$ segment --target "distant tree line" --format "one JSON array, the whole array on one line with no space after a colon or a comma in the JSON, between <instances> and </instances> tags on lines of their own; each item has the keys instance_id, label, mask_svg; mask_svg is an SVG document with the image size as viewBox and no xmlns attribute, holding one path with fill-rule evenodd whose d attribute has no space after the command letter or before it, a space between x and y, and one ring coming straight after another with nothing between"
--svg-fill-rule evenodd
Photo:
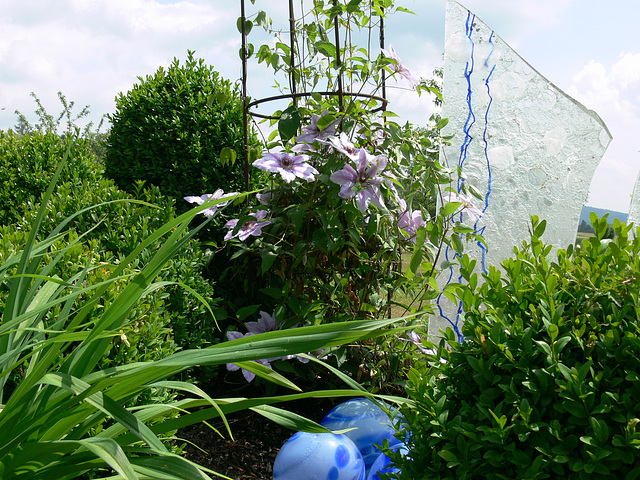
<instances>
[{"instance_id":1,"label":"distant tree line","mask_svg":"<svg viewBox=\"0 0 640 480\"><path fill-rule=\"evenodd\" d=\"M582 220L578 228L578 233L595 234L594 228L590 223L585 220ZM606 239L610 239L614 238L615 234L614 227L610 224L608 224L606 232L604 238Z\"/></svg>"}]
</instances>

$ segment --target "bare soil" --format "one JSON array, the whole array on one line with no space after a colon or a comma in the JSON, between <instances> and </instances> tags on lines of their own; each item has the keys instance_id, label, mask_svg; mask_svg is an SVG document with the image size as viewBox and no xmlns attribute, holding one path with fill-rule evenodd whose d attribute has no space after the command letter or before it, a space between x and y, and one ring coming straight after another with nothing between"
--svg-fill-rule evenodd
<instances>
[{"instance_id":1,"label":"bare soil","mask_svg":"<svg viewBox=\"0 0 640 480\"><path fill-rule=\"evenodd\" d=\"M247 410L227 416L234 438L233 442L229 437L223 422L217 419L208 423L226 436L223 438L205 424L197 424L180 430L176 436L189 442L184 449L186 458L234 480L272 480L273 464L280 449L287 439L296 432L280 426L252 411ZM309 399L303 401L283 403L276 406L295 412L320 423L326 413L334 406L334 401ZM240 396L249 396L246 391Z\"/></svg>"}]
</instances>

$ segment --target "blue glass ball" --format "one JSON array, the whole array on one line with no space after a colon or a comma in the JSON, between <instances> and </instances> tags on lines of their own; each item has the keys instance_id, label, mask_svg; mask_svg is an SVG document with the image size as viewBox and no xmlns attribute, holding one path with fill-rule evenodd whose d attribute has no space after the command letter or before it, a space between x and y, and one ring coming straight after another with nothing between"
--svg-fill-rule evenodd
<instances>
[{"instance_id":1,"label":"blue glass ball","mask_svg":"<svg viewBox=\"0 0 640 480\"><path fill-rule=\"evenodd\" d=\"M344 435L337 435L330 433L314 433L298 432L288 439L280 450L275 460L273 470L273 480L365 480L365 468L363 459L358 449L352 441Z\"/></svg>"},{"instance_id":2,"label":"blue glass ball","mask_svg":"<svg viewBox=\"0 0 640 480\"><path fill-rule=\"evenodd\" d=\"M391 421L385 412L373 402L365 398L357 398L343 402L332 409L324 418L321 423L325 427L333 431L356 427L357 429L349 431L344 434L352 440L360 451L365 463L365 468L367 472L381 452L374 444L383 445L383 439L387 439L390 445L400 442L394 435L396 431L391 425Z\"/></svg>"},{"instance_id":3,"label":"blue glass ball","mask_svg":"<svg viewBox=\"0 0 640 480\"><path fill-rule=\"evenodd\" d=\"M380 453L380 454L377 458L373 463L368 473L367 480L380 480L378 473L398 473L400 470L392 465L391 460L384 453ZM393 450L401 449L400 450L405 456L408 452L406 445L402 443L389 447Z\"/></svg>"}]
</instances>

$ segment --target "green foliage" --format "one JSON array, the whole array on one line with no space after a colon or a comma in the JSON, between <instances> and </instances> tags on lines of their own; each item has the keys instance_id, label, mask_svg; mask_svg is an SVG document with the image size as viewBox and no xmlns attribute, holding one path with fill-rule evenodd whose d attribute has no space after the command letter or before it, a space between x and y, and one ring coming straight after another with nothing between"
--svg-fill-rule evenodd
<instances>
[{"instance_id":1,"label":"green foliage","mask_svg":"<svg viewBox=\"0 0 640 480\"><path fill-rule=\"evenodd\" d=\"M437 123L430 130L402 127L392 122L366 123L366 117L344 117L344 130L339 134L336 127L339 119L329 114L314 116L311 124L303 127L304 134L295 137L294 151L304 151L306 155L294 157L296 153L269 154L253 164L260 169L267 162L300 162L297 168L312 168L316 173L306 178L296 178L283 166L281 174L272 174L267 193L258 198L264 205L250 205L236 221L239 228L254 221L259 211L267 223L261 227L261 232L240 241L233 239L227 243L228 261L223 263L222 282L226 287L229 310L243 322L246 309L275 312L279 325L285 327L396 316L428 310L439 292L433 279L438 267L436 260L449 232L461 228L444 215L436 215L435 198L441 184L449 181L446 169L438 162L437 153L442 140ZM378 342L355 346L347 352L334 352L336 364L375 391L394 387L405 365L405 356L396 354L400 349L397 341L382 339ZM340 186L338 179L357 174L354 165L367 179ZM240 232L229 226L227 239ZM327 147L329 140L340 146ZM451 214L461 206L455 203ZM325 116L334 120L327 125ZM255 272L249 278L244 272ZM316 141L323 134L323 142ZM292 177L283 179L288 172Z\"/></svg>"},{"instance_id":2,"label":"green foliage","mask_svg":"<svg viewBox=\"0 0 640 480\"><path fill-rule=\"evenodd\" d=\"M4 228L0 248L6 252L15 241L17 232L28 231L37 213L35 205L51 177L53 168L61 159L66 148L74 156L66 166L47 206L47 214L42 223L42 231L48 232L65 219L92 205L100 205L73 218L67 226L77 232L85 232L82 239L90 249L84 253L89 259L95 253L103 262L124 258L155 230L176 216L173 200L163 196L156 187L144 189L138 186L137 200L131 200L131 196L117 188L112 181L103 178L86 139L70 136L66 140L49 133L36 132L20 138L11 134L0 138L0 146L4 147L5 155L4 172L18 172L24 180L16 183L18 189L22 185L31 192L28 202L6 203L13 209L3 212L9 219ZM174 338L180 348L194 347L217 343L220 339L221 333L210 313L189 291L172 285L150 295L149 302L156 305L147 312L134 312L147 320L137 329L121 332L128 337L118 351L133 361L151 354L160 356L175 350ZM215 305L213 286L201 273L209 258L194 240L187 243L179 254L173 257L159 275L161 279L177 278ZM59 262L55 273L64 278L77 272L58 270L61 265L83 266L84 262L80 257L73 261ZM145 262L145 253L134 264Z\"/></svg>"},{"instance_id":3,"label":"green foliage","mask_svg":"<svg viewBox=\"0 0 640 480\"><path fill-rule=\"evenodd\" d=\"M96 248L107 256L108 260L124 258L157 229L176 217L173 200L161 195L156 187L139 190L136 200L117 188L112 181L98 176L79 185L63 183L56 188L48 205L47 216L43 223L43 231L49 231L66 218L92 205L99 205L72 220L69 226L79 232L85 232L84 239L97 242ZM122 333L128 335L129 342L137 346L129 349L121 348L130 360L138 360L138 352L143 356L163 348L162 344L172 345L174 340L180 348L197 347L219 342L221 333L210 313L194 295L184 288L170 285L149 295L147 311L135 312L135 316L146 319L135 329ZM182 283L207 299L215 306L216 301L212 283L203 276L203 270L209 258L194 239L185 244L182 250L166 263L164 268L158 275L159 280L180 279ZM134 261L132 266L139 268L150 256L151 249ZM34 216L33 212L26 217L27 226Z\"/></svg>"},{"instance_id":4,"label":"green foliage","mask_svg":"<svg viewBox=\"0 0 640 480\"><path fill-rule=\"evenodd\" d=\"M173 200L161 195L156 187L137 190L137 200L116 187L112 181L103 178L86 139L70 136L68 142L54 135L35 132L20 138L9 133L0 144L13 154L5 156L4 171L19 171L21 176L33 180L28 183L32 195L28 202L10 203L14 212L7 224L0 227L0 259L16 252L37 214L36 202L46 187L43 180L51 179L52 172L36 174L30 169L35 167L33 162L23 161L21 156L38 159L37 165L50 168L60 161L66 148L77 156L66 166L47 206L47 214L42 223L42 232L49 232L67 218L93 205L99 206L74 217L66 227L70 229L68 242L76 241L73 247L61 244L56 248L67 251L50 274L69 279L88 264L92 268L89 279L98 279L109 271L104 265L124 258L155 230L176 217ZM170 284L148 294L145 303L132 310L130 323L115 336L103 366L162 358L182 348L194 348L218 343L223 333L209 310L187 289ZM215 295L212 283L202 275L209 258L194 239L185 244L181 252L169 260L159 275L159 280L180 279L184 285L210 301L217 316ZM216 368L190 372L204 382L217 373ZM133 262L133 268L138 268L152 255L148 250ZM106 299L116 296L123 287L117 283L104 294ZM0 290L0 305L3 301L3 294ZM76 232L84 232L80 240Z\"/></svg>"},{"instance_id":5,"label":"green foliage","mask_svg":"<svg viewBox=\"0 0 640 480\"><path fill-rule=\"evenodd\" d=\"M88 145L101 163L104 157L104 142L106 134L100 132L104 119L104 115L94 131L94 122L88 122L82 129L75 123L85 118L90 114L90 108L87 104L78 114L74 112L75 101L68 101L62 92L58 92L58 98L62 106L61 112L55 117L47 111L38 96L33 91L31 94L37 106L35 113L38 119L38 123L32 124L24 114L17 110L15 112L19 120L12 130L20 136L36 133L43 134L47 133L63 137L69 135L73 136L79 132L81 137ZM61 129L61 123L64 119L64 129Z\"/></svg>"},{"instance_id":6,"label":"green foliage","mask_svg":"<svg viewBox=\"0 0 640 480\"><path fill-rule=\"evenodd\" d=\"M100 257L85 260L75 272L63 277L55 275L56 265L74 257L77 237L63 232L70 218L65 219L39 241L38 235L54 185L64 168L61 163L43 197L43 204L34 219L28 234L15 234L14 254L7 250L0 262L0 291L6 292L0 325L0 435L0 476L17 480L73 479L87 475L103 477L110 474L129 480L141 478L172 480L188 478L210 479L209 471L171 453L159 437L191 424L248 408L291 428L309 431L326 431L320 425L268 404L305 398L363 395L352 382L350 389L303 394L297 393L276 398L232 399L214 399L192 384L169 380L177 374L196 365L218 365L232 362L280 385L300 391L292 382L257 364L252 360L296 354L379 336L375 330L390 325L393 321L359 322L348 325L327 325L296 330L272 332L196 350L184 350L160 359L148 359L133 363L127 361L109 368L103 368L102 363L120 332L131 324L131 312L153 292L166 286L167 282L156 280L168 260L183 247L197 231L185 232L195 215L210 205L204 205L171 220L152 232L129 254L115 263L103 264ZM168 400L161 404L154 398L136 408L129 408L130 401L150 389L165 389L183 394L180 400ZM121 285L116 295L110 296L108 292L115 285ZM80 246L78 258L85 256Z\"/></svg>"},{"instance_id":7,"label":"green foliage","mask_svg":"<svg viewBox=\"0 0 640 480\"><path fill-rule=\"evenodd\" d=\"M246 34L257 25L276 37L269 43L256 48L250 44L242 54L274 69L277 87L284 93L295 93L289 105L272 115L267 146L271 153L252 164L272 174L259 201L264 205L250 205L235 221L239 227L254 219L259 210L263 224L260 234L229 243L221 274L228 288L225 298L240 322L257 311L274 312L279 328L428 312L432 302L438 295L438 287L434 279L441 262L440 250L466 228L466 240L474 237L471 227L453 224L452 214L463 206L458 203L447 213L436 209L436 198L444 199L440 187L450 182L451 174L438 160L439 147L448 140L439 133L447 121L434 115L425 129L393 122L394 113L375 96L381 95L383 82L392 75L411 76L398 59L382 54L373 39L384 16L405 11L392 0L317 2L303 5L292 36L274 30L264 10L237 24ZM403 382L400 378L415 345L390 337L332 353L331 361L375 392ZM277 174L275 156L304 154L294 161L306 163L313 175L296 177ZM440 95L437 83L417 85L416 96L425 91ZM299 371L306 367L293 362L287 368ZM286 83L277 84L281 72L288 76ZM269 155L271 164L260 164ZM227 239L239 231L230 229ZM369 194L370 205L362 198ZM464 242L455 243L460 251ZM244 326L233 327L244 333Z\"/></svg>"},{"instance_id":8,"label":"green foliage","mask_svg":"<svg viewBox=\"0 0 640 480\"><path fill-rule=\"evenodd\" d=\"M138 180L157 187L163 194L176 199L178 212L186 211L190 206L183 200L184 196L212 193L220 187L228 192L242 190L245 186L243 174L244 151L242 120L243 106L237 87L224 79L201 59L197 61L190 50L183 66L176 58L167 70L161 67L154 75L143 78L130 91L117 95L115 113L108 117L112 125L109 135L105 163L105 173L122 189L134 194ZM252 134L251 143L256 143Z\"/></svg>"},{"instance_id":9,"label":"green foliage","mask_svg":"<svg viewBox=\"0 0 640 480\"><path fill-rule=\"evenodd\" d=\"M364 1L333 2L315 1L295 23L295 44L291 47L289 39L289 32L275 31L265 11L259 11L253 19L246 22L250 25L258 25L274 36L274 41L256 48L250 43L245 58L255 57L259 63L263 63L277 72L285 72L297 84L297 90L310 92L322 90L337 91L342 84L344 92L361 92L363 84L375 94L380 87L383 73L393 74L393 61L379 55L378 50L373 57L368 47L373 43L380 19L397 12L411 12L396 5L393 0L368 0ZM354 114L357 109L363 111L380 107L378 103L369 99L351 97L344 99L349 105L340 110ZM341 45L335 43L335 28L337 24L341 30ZM295 64L291 62L292 47L295 59ZM357 45L353 39L360 39L361 44ZM332 103L338 104L337 96ZM282 90L291 88L283 85Z\"/></svg>"},{"instance_id":10,"label":"green foliage","mask_svg":"<svg viewBox=\"0 0 640 480\"><path fill-rule=\"evenodd\" d=\"M75 185L84 178L91 177L99 167L99 163L90 140L78 138L72 135L63 138L51 132L35 131L25 136L8 133L0 132L0 225L7 225L22 220L28 208L33 207L37 202L49 183L56 167L55 159L61 158L66 150L70 147L70 159L62 174L63 179Z\"/></svg>"},{"instance_id":11,"label":"green foliage","mask_svg":"<svg viewBox=\"0 0 640 480\"><path fill-rule=\"evenodd\" d=\"M437 352L447 363L433 362L410 371L408 392L419 408L406 414L411 457L393 456L402 468L401 479L525 479L544 478L583 479L635 479L640 471L640 329L640 239L616 219L614 225L616 236L612 241L604 239L608 222L592 217L596 236L585 241L580 248L559 249L556 260L550 260L551 247L539 240L546 224L533 217L531 241L515 251L515 255L503 263L504 273L492 268L478 287L461 286L459 293L465 313L464 342L460 345L449 331L448 350L443 339ZM463 270L471 286L477 284L477 274L469 272L469 259L462 258Z\"/></svg>"}]
</instances>

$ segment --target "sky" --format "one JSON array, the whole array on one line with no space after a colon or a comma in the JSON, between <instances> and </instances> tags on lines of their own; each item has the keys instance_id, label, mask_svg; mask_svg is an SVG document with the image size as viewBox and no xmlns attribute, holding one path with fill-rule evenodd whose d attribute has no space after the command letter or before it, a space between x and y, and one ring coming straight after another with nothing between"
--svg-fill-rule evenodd
<instances>
[{"instance_id":1,"label":"sky","mask_svg":"<svg viewBox=\"0 0 640 480\"><path fill-rule=\"evenodd\" d=\"M62 92L69 101L75 102L77 113L87 104L92 112L89 118L97 124L102 115L114 113L116 96L131 89L140 77L151 75L161 66L166 67L176 58L183 60L190 49L230 80L237 81L241 78L241 64L238 54L241 41L235 22L240 13L240 0L0 0L0 113L0 129L5 130L17 125L16 109L33 122L37 106L30 94L34 91L50 114L58 114L62 109L56 93ZM587 205L626 213L629 209L630 197L640 169L640 46L636 22L640 9L638 0L615 0L607 3L591 0L468 0L460 2L479 17L541 74L578 101L599 114L613 135L613 140L594 176ZM397 4L412 10L416 14L396 13L386 21L385 40L393 45L407 67L418 77L431 77L433 69L441 65L444 46L445 0L396 0ZM418 99L401 80L389 87L390 108L404 120L420 125L425 125L434 108L427 94ZM248 92L254 99L276 94L269 71L250 61ZM265 9L275 20L286 22L287 3L283 0L255 0L255 5L246 0L247 16ZM257 45L268 40L255 28L249 39Z\"/></svg>"}]
</instances>

